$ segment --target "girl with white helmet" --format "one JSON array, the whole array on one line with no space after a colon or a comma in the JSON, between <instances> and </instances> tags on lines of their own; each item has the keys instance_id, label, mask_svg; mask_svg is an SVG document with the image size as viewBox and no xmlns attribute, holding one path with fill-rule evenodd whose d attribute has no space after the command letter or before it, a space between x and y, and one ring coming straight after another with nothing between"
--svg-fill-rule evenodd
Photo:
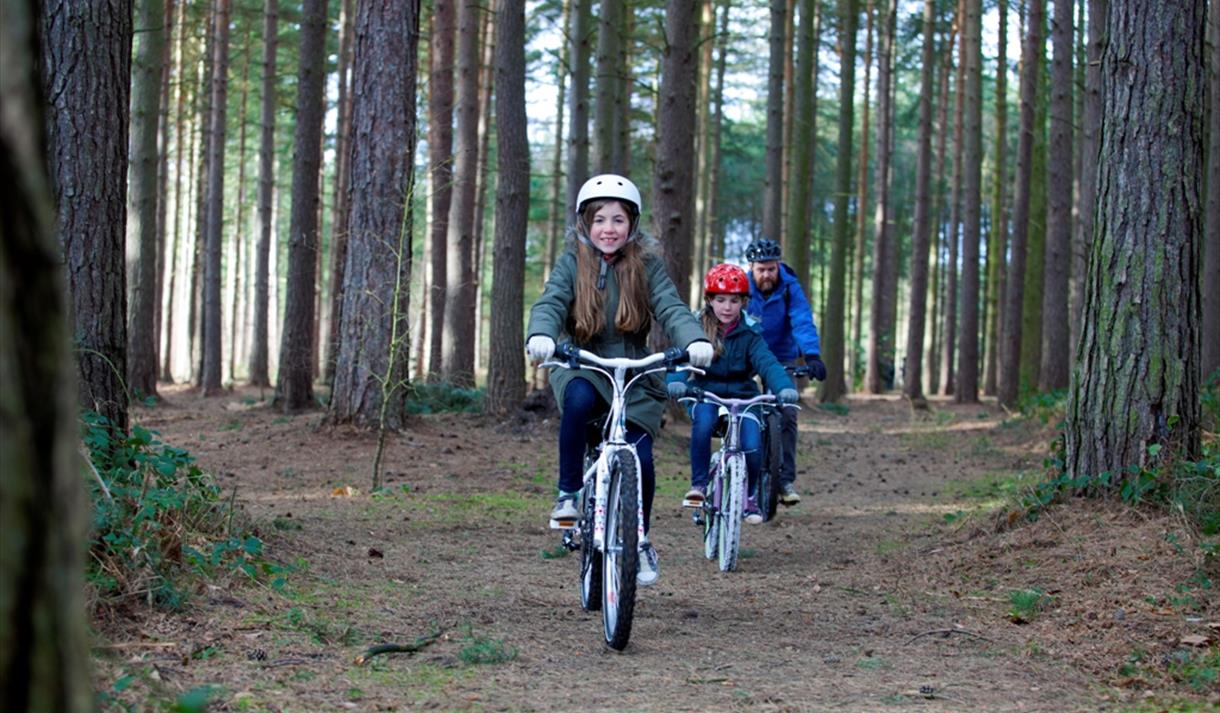
<instances>
[{"instance_id":1,"label":"girl with white helmet","mask_svg":"<svg viewBox=\"0 0 1220 713\"><path fill-rule=\"evenodd\" d=\"M546 361L553 353L556 340L563 339L603 357L641 358L651 353L647 338L654 320L663 328L671 343L686 349L694 366L706 366L712 359L713 349L697 320L680 298L655 243L640 230L642 202L638 188L627 178L610 173L591 177L579 191L567 247L555 264L542 294L529 311L527 352L534 362ZM587 423L607 409L611 396L607 382L588 378L578 370L556 369L550 374L550 384L562 413L560 426L558 495L551 520L577 520ZM658 577L656 550L647 538L655 485L651 443L659 426L667 392L661 375L652 374L644 384L628 392L628 438L635 443L640 462L645 537L642 541L638 583L652 585Z\"/></svg>"}]
</instances>

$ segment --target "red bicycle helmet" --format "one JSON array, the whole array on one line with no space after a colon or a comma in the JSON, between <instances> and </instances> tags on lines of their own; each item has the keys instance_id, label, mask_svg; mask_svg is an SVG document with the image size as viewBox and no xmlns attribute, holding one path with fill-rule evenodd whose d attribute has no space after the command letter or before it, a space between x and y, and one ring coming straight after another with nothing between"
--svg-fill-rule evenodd
<instances>
[{"instance_id":1,"label":"red bicycle helmet","mask_svg":"<svg viewBox=\"0 0 1220 713\"><path fill-rule=\"evenodd\" d=\"M713 266L706 274L704 291L708 294L726 294L749 295L750 291L748 277L743 269L735 265L724 263Z\"/></svg>"}]
</instances>

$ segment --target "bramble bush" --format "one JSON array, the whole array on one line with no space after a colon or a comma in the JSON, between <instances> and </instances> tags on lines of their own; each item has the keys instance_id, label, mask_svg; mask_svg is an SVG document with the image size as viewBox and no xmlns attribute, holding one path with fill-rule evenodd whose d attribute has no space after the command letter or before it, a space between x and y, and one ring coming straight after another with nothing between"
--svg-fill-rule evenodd
<instances>
[{"instance_id":1,"label":"bramble bush","mask_svg":"<svg viewBox=\"0 0 1220 713\"><path fill-rule=\"evenodd\" d=\"M262 541L241 517L236 519L232 501L224 501L222 492L210 475L201 470L187 451L159 442L155 433L137 424L127 436L118 437L104 417L91 411L82 414L83 436L93 474L90 484L92 515L87 578L91 586L92 606L113 606L125 601L141 599L159 607L178 608L202 581L234 574L269 578L272 588L282 588L288 568L264 560Z\"/></svg>"}]
</instances>

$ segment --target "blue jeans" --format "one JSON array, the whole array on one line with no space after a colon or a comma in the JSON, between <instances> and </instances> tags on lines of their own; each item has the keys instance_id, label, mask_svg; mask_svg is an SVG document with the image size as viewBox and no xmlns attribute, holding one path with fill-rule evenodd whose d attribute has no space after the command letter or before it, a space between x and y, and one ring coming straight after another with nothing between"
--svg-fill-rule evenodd
<instances>
[{"instance_id":1,"label":"blue jeans","mask_svg":"<svg viewBox=\"0 0 1220 713\"><path fill-rule=\"evenodd\" d=\"M711 455L711 439L719 417L719 407L713 404L699 403L693 407L690 449L692 486L707 486L709 479L709 466ZM740 447L745 451L749 486L752 492L756 485L762 464L761 439L761 431L758 423L750 418L742 418L740 430Z\"/></svg>"},{"instance_id":2,"label":"blue jeans","mask_svg":"<svg viewBox=\"0 0 1220 713\"><path fill-rule=\"evenodd\" d=\"M566 385L563 395L563 403L558 450L559 462L559 489L566 492L575 492L583 486L583 470L588 422L608 413L608 405L589 381L583 378L574 378ZM639 460L645 533L649 531L651 510L655 492L655 471L652 452L652 438L646 431L629 421L626 433L627 442L634 443Z\"/></svg>"}]
</instances>

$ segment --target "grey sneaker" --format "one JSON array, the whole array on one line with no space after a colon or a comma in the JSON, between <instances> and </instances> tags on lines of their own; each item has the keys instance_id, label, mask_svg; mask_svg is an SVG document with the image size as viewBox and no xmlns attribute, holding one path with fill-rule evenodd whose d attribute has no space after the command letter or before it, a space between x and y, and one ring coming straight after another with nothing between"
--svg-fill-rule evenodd
<instances>
[{"instance_id":1,"label":"grey sneaker","mask_svg":"<svg viewBox=\"0 0 1220 713\"><path fill-rule=\"evenodd\" d=\"M747 498L744 509L744 518L745 522L752 525L761 524L764 520L761 512L754 498Z\"/></svg>"},{"instance_id":2,"label":"grey sneaker","mask_svg":"<svg viewBox=\"0 0 1220 713\"><path fill-rule=\"evenodd\" d=\"M794 487L792 483L785 483L780 486L780 501L783 505L788 506L796 505L801 501L801 497Z\"/></svg>"},{"instance_id":3,"label":"grey sneaker","mask_svg":"<svg viewBox=\"0 0 1220 713\"><path fill-rule=\"evenodd\" d=\"M577 500L579 493L567 493L561 492L557 498L553 509L550 515L550 528L555 529L568 529L576 527L580 514L577 508Z\"/></svg>"},{"instance_id":4,"label":"grey sneaker","mask_svg":"<svg viewBox=\"0 0 1220 713\"><path fill-rule=\"evenodd\" d=\"M640 544L639 549L637 584L641 586L650 586L656 583L659 577L659 565L657 552L650 542L645 541Z\"/></svg>"}]
</instances>

